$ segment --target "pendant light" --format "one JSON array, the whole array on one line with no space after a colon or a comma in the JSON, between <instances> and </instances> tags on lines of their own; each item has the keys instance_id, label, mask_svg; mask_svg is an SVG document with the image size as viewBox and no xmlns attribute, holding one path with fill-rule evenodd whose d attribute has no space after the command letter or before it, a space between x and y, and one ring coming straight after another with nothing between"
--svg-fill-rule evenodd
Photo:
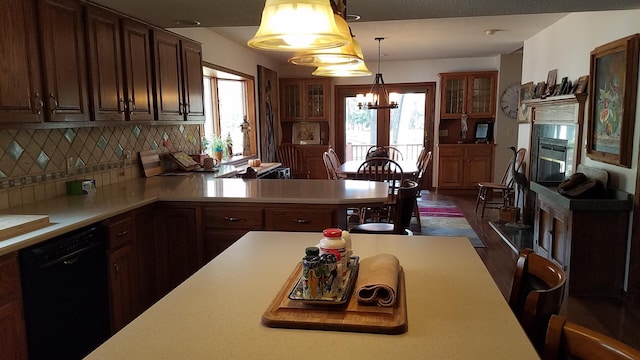
<instances>
[{"instance_id":1,"label":"pendant light","mask_svg":"<svg viewBox=\"0 0 640 360\"><path fill-rule=\"evenodd\" d=\"M356 65L364 62L362 55L358 55L353 45L353 39L348 25L345 19L335 13L334 18L341 35L350 39L349 43L341 47L328 49L308 50L295 53L288 61L293 64L298 65L318 67L320 66L339 65Z\"/></svg>"},{"instance_id":2,"label":"pendant light","mask_svg":"<svg viewBox=\"0 0 640 360\"><path fill-rule=\"evenodd\" d=\"M335 65L320 66L311 74L315 76L336 77L349 77L368 76L372 74L367 67L364 61L357 64ZM364 58L361 47L354 37L353 40L353 46L357 55L362 59Z\"/></svg>"},{"instance_id":3,"label":"pendant light","mask_svg":"<svg viewBox=\"0 0 640 360\"><path fill-rule=\"evenodd\" d=\"M314 49L322 49L338 47L345 45L351 40L340 33L336 25L330 0L266 0L259 29L253 38L248 41L248 46L259 49L282 51L294 51Z\"/></svg>"},{"instance_id":4,"label":"pendant light","mask_svg":"<svg viewBox=\"0 0 640 360\"><path fill-rule=\"evenodd\" d=\"M365 108L370 110L377 109L393 109L398 107L398 103L395 101L390 101L388 92L385 86L380 68L381 58L381 41L385 39L382 37L377 37L378 45L379 52L378 59L378 70L375 76L375 80L369 92L366 97L367 104L360 102L358 104L359 109Z\"/></svg>"}]
</instances>

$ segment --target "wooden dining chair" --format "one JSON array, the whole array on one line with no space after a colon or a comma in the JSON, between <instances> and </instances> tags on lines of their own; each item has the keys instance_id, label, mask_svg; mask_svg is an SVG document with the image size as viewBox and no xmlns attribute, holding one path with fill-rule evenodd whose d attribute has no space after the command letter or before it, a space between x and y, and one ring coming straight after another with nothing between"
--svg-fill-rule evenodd
<instances>
[{"instance_id":1,"label":"wooden dining chair","mask_svg":"<svg viewBox=\"0 0 640 360\"><path fill-rule=\"evenodd\" d=\"M398 148L391 146L379 146L373 145L367 150L367 154L374 152L377 154L384 154L391 159L396 161L400 160L400 161L404 160L403 154L402 153Z\"/></svg>"},{"instance_id":2,"label":"wooden dining chair","mask_svg":"<svg viewBox=\"0 0 640 360\"><path fill-rule=\"evenodd\" d=\"M535 253L530 249L522 249L519 254L516 265L509 301L509 305L532 343L540 354L544 346L546 331L549 320L553 314L558 314L562 303L566 279L566 274L557 264Z\"/></svg>"},{"instance_id":3,"label":"wooden dining chair","mask_svg":"<svg viewBox=\"0 0 640 360\"><path fill-rule=\"evenodd\" d=\"M481 217L484 217L485 209L488 208L492 208L496 209L502 207L507 207L512 205L514 192L514 181L512 175L513 166L515 161L515 167L516 171L520 170L523 164L526 153L526 149L521 147L511 159L507 166L499 183L491 182L478 182L478 191L475 210L477 212L481 204ZM499 196L500 200L492 200L495 196Z\"/></svg>"},{"instance_id":4,"label":"wooden dining chair","mask_svg":"<svg viewBox=\"0 0 640 360\"><path fill-rule=\"evenodd\" d=\"M325 151L323 154L323 161L326 171L328 180L336 180L338 179L336 171L334 165L328 152Z\"/></svg>"},{"instance_id":5,"label":"wooden dining chair","mask_svg":"<svg viewBox=\"0 0 640 360\"><path fill-rule=\"evenodd\" d=\"M415 197L419 197L422 188L424 183L424 177L427 171L429 165L432 158L432 152L427 150L424 146L419 155L418 159L416 163L418 171L413 176L413 180L418 183L418 190ZM416 200L413 212L413 216L415 216L418 224L421 228L421 222L418 204Z\"/></svg>"},{"instance_id":6,"label":"wooden dining chair","mask_svg":"<svg viewBox=\"0 0 640 360\"><path fill-rule=\"evenodd\" d=\"M640 351L601 333L568 321L564 317L556 315L552 315L548 325L542 358L542 360L556 360L565 359L588 360L599 360L603 359L612 360L640 360Z\"/></svg>"},{"instance_id":7,"label":"wooden dining chair","mask_svg":"<svg viewBox=\"0 0 640 360\"><path fill-rule=\"evenodd\" d=\"M337 170L340 166L342 164L336 152L333 148L330 147L327 151L327 153L328 153L335 172L338 179L346 179L347 177L346 175L337 173Z\"/></svg>"},{"instance_id":8,"label":"wooden dining chair","mask_svg":"<svg viewBox=\"0 0 640 360\"><path fill-rule=\"evenodd\" d=\"M290 174L291 178L310 179L310 174L305 168L301 151L295 145L291 144L282 144L278 147L276 155L279 163L280 162L284 168L290 168Z\"/></svg>"},{"instance_id":9,"label":"wooden dining chair","mask_svg":"<svg viewBox=\"0 0 640 360\"><path fill-rule=\"evenodd\" d=\"M355 180L367 180L384 182L388 184L388 198L382 208L365 208L361 213L361 222L365 222L370 217L367 215L372 214L374 222L379 222L381 217L385 217L389 220L389 214L396 200L396 196L400 185L404 179L404 174L401 166L394 160L387 158L379 158L375 157L363 161L359 167L355 175Z\"/></svg>"},{"instance_id":10,"label":"wooden dining chair","mask_svg":"<svg viewBox=\"0 0 640 360\"><path fill-rule=\"evenodd\" d=\"M398 190L397 197L392 216L391 223L372 222L360 224L353 227L349 230L352 233L387 234L396 234L413 235L413 233L409 228L413 209L416 202L416 195L418 188L417 182L410 180L404 180Z\"/></svg>"}]
</instances>

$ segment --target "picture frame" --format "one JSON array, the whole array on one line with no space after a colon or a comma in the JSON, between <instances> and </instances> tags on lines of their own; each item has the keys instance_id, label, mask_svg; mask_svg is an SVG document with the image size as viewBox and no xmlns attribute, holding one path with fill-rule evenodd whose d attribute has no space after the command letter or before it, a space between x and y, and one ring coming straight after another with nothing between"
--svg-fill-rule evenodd
<instances>
[{"instance_id":1,"label":"picture frame","mask_svg":"<svg viewBox=\"0 0 640 360\"><path fill-rule=\"evenodd\" d=\"M623 167L631 167L638 75L638 61L640 42L640 34L634 34L600 46L591 51L590 58L589 107L587 139L587 155L590 159Z\"/></svg>"},{"instance_id":2,"label":"picture frame","mask_svg":"<svg viewBox=\"0 0 640 360\"><path fill-rule=\"evenodd\" d=\"M517 118L518 122L529 122L530 118L529 113L530 108L526 102L526 101L534 98L534 82L529 82L520 85L519 99L518 114Z\"/></svg>"},{"instance_id":3,"label":"picture frame","mask_svg":"<svg viewBox=\"0 0 640 360\"><path fill-rule=\"evenodd\" d=\"M554 93L554 89L556 86L557 73L557 69L549 70L546 85L546 89L542 98L548 97L553 95Z\"/></svg>"},{"instance_id":4,"label":"picture frame","mask_svg":"<svg viewBox=\"0 0 640 360\"><path fill-rule=\"evenodd\" d=\"M585 76L580 76L576 82L576 86L574 92L572 93L577 94L583 94L586 92L589 80L589 75L583 75Z\"/></svg>"},{"instance_id":5,"label":"picture frame","mask_svg":"<svg viewBox=\"0 0 640 360\"><path fill-rule=\"evenodd\" d=\"M278 79L277 72L263 66L257 64L258 76L258 94L259 114L258 112L261 157L263 162L272 162L276 161L276 153L277 145L280 140L280 127L279 116Z\"/></svg>"},{"instance_id":6,"label":"picture frame","mask_svg":"<svg viewBox=\"0 0 640 360\"><path fill-rule=\"evenodd\" d=\"M292 126L292 143L304 145L309 144L320 144L321 135L320 132L320 122L295 122Z\"/></svg>"}]
</instances>

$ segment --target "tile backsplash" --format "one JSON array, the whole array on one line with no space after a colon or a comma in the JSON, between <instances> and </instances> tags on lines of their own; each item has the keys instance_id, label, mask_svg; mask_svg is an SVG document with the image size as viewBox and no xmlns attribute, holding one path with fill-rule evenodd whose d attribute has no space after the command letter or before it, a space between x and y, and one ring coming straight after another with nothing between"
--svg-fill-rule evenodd
<instances>
[{"instance_id":1,"label":"tile backsplash","mask_svg":"<svg viewBox=\"0 0 640 360\"><path fill-rule=\"evenodd\" d=\"M198 153L200 149L200 125L135 125L49 129L20 129L0 131L0 210L66 194L66 181L77 179L95 179L98 187L143 176L139 161L138 153L142 150L156 150L161 154L167 154L174 151L184 151L188 153ZM165 166L172 166L166 161Z\"/></svg>"}]
</instances>

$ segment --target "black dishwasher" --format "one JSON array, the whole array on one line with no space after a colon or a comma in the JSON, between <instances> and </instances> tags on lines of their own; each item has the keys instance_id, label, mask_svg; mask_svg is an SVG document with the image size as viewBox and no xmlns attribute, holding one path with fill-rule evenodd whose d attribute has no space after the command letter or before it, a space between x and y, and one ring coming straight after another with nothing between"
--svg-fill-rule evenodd
<instances>
[{"instance_id":1,"label":"black dishwasher","mask_svg":"<svg viewBox=\"0 0 640 360\"><path fill-rule=\"evenodd\" d=\"M20 260L24 308L29 359L79 359L85 356L108 338L110 333L109 316L107 266L104 229L97 225L81 229L24 249L20 251Z\"/></svg>"}]
</instances>

